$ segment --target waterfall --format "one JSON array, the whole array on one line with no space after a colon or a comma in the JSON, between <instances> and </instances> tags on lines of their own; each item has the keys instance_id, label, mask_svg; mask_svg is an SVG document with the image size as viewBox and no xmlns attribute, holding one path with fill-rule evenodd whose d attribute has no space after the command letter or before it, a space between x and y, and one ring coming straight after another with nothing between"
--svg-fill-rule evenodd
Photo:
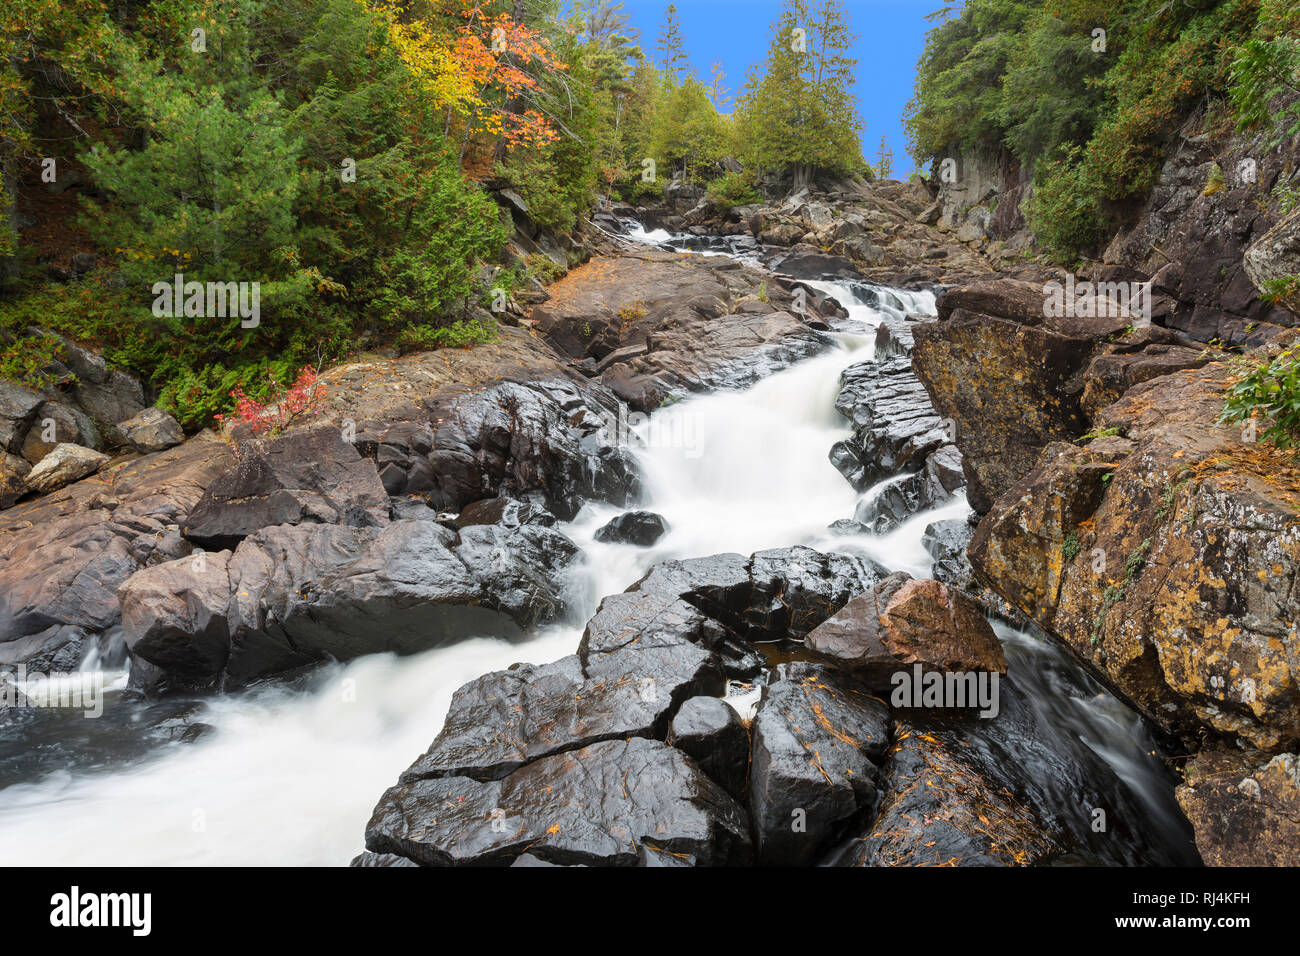
<instances>
[{"instance_id":1,"label":"waterfall","mask_svg":"<svg viewBox=\"0 0 1300 956\"><path fill-rule=\"evenodd\" d=\"M301 682L270 685L195 702L211 731L193 743L164 743L142 756L122 757L113 734L131 733L131 708L158 706L121 700L125 672L110 672L107 719L76 729L85 740L50 740L49 746L66 748L70 768L24 776L0 749L0 792L0 841L11 864L254 864L341 865L362 849L363 830L378 797L436 736L456 687L482 674L520 661L547 662L575 651L582 625L572 620L519 644L487 636L405 658L380 654L320 669ZM929 577L931 560L919 543L924 526L938 518L967 516L969 509L961 495L936 511L916 516L886 536L832 536L828 524L852 516L860 497L828 461L828 450L851 430L834 408L841 370L873 357L874 327L884 318L935 311L931 293L883 289L864 297L851 282L809 282L849 310L829 350L769 376L744 390L714 392L668 405L634 430L634 453L644 477L643 507L665 516L671 530L650 549L595 542L594 531L622 509L590 503L563 529L586 553L577 581L584 620L602 596L624 590L659 560L796 545L860 553L894 569ZM1111 697L1081 698L1052 705L1068 712L1073 728L1154 803L1172 801L1134 716ZM1042 654L1067 667L1057 651L1003 628L1003 639L1020 649L1012 660L1029 661ZM641 241L671 245L683 237L641 230Z\"/></svg>"}]
</instances>

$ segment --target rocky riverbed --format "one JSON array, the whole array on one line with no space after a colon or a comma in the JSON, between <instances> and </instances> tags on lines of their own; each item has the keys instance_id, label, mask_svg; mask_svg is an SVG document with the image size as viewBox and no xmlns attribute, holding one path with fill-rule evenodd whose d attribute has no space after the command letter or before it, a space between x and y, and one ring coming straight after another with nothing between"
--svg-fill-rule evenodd
<instances>
[{"instance_id":1,"label":"rocky riverbed","mask_svg":"<svg viewBox=\"0 0 1300 956\"><path fill-rule=\"evenodd\" d=\"M494 345L400 357L373 356L328 372L329 404L313 423L235 454L214 434L184 437L124 406L106 440L88 473L59 464L81 454L26 446L46 395L13 395L6 454L63 476L40 482L14 464L0 521L0 667L109 675L106 720L89 726L57 710L21 706L25 682L0 712L0 809L45 834L98 807L125 827L138 858L391 865L1147 865L1292 861L1299 817L1295 612L1300 539L1297 477L1215 422L1228 376L1223 354L1159 320L1135 330L1123 321L1045 319L1038 290L1055 273L1007 264L935 227L934 199L917 186L849 183L761 207L718 210L686 191L655 210L610 207L596 217L592 259L557 282ZM250 823L254 808L333 781L345 796L313 845ZM956 707L898 694L897 676L932 674L970 694ZM314 770L274 767L309 725ZM188 814L219 826L223 849L181 835ZM262 766L249 790L232 788L228 769L245 760ZM385 683L355 710L357 682L380 666ZM167 821L153 846L144 817Z\"/></svg>"}]
</instances>

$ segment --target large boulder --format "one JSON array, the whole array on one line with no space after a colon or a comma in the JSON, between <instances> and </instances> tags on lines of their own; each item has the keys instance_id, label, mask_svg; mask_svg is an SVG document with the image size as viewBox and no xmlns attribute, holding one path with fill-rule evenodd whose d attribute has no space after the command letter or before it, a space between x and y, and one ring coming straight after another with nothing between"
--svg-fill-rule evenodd
<instances>
[{"instance_id":1,"label":"large boulder","mask_svg":"<svg viewBox=\"0 0 1300 956\"><path fill-rule=\"evenodd\" d=\"M79 379L78 384L72 389L71 396L78 406L97 422L112 424L128 420L143 411L147 406L143 388L139 381L123 372L108 368L98 381L91 379Z\"/></svg>"},{"instance_id":2,"label":"large boulder","mask_svg":"<svg viewBox=\"0 0 1300 956\"><path fill-rule=\"evenodd\" d=\"M734 797L741 798L747 779L750 750L749 732L734 707L716 697L698 696L686 700L678 709L669 728L668 742L694 759L705 773Z\"/></svg>"},{"instance_id":3,"label":"large boulder","mask_svg":"<svg viewBox=\"0 0 1300 956\"><path fill-rule=\"evenodd\" d=\"M869 591L856 597L806 637L807 648L829 661L856 674L874 693L888 693L895 675L919 663L929 672L1005 674L1007 664L998 640L976 604L960 592L934 580L914 580L902 573L889 576Z\"/></svg>"},{"instance_id":4,"label":"large boulder","mask_svg":"<svg viewBox=\"0 0 1300 956\"><path fill-rule=\"evenodd\" d=\"M1087 431L1073 381L1094 344L1090 337L1063 335L1048 329L983 316L931 324L917 329L913 365L940 415L954 421L957 444L962 451L968 498L977 511L986 512L1002 492L1031 469L1043 447L1051 440L1072 440Z\"/></svg>"},{"instance_id":5,"label":"large boulder","mask_svg":"<svg viewBox=\"0 0 1300 956\"><path fill-rule=\"evenodd\" d=\"M1192 742L1209 735L1236 738L1254 748L1275 752L1300 737L1300 679L1294 597L1300 581L1300 521L1294 472L1246 432L1216 425L1233 369L1218 364L1164 376L1136 386L1099 416L1098 424L1115 433L1082 447L1061 443L1049 446L1035 468L1005 494L979 525L968 552L975 570L1002 597L1092 665L1154 722Z\"/></svg>"},{"instance_id":6,"label":"large boulder","mask_svg":"<svg viewBox=\"0 0 1300 956\"><path fill-rule=\"evenodd\" d=\"M21 443L36 415L37 411L45 400L41 394L12 382L0 379L0 449L16 453L21 450Z\"/></svg>"},{"instance_id":7,"label":"large boulder","mask_svg":"<svg viewBox=\"0 0 1300 956\"><path fill-rule=\"evenodd\" d=\"M206 687L222 680L237 685L329 659L344 660L379 651L410 653L476 634L520 635L522 628L553 620L564 609L563 572L577 548L556 530L529 526L509 531L484 526L468 529L461 537L434 522L401 520L376 529L314 524L270 527L247 537L233 552L202 553L138 571L120 587L123 633L130 653L158 667L177 684Z\"/></svg>"},{"instance_id":8,"label":"large boulder","mask_svg":"<svg viewBox=\"0 0 1300 956\"><path fill-rule=\"evenodd\" d=\"M639 412L653 409L674 393L749 383L774 368L822 350L830 342L817 328L825 314L837 314L838 307L804 296L806 312L799 314L791 283L743 266L728 258L687 256L649 251L637 256L597 257L550 287L551 300L532 309L535 326L560 353L571 357L611 387L618 396Z\"/></svg>"},{"instance_id":9,"label":"large boulder","mask_svg":"<svg viewBox=\"0 0 1300 956\"><path fill-rule=\"evenodd\" d=\"M878 766L889 744L891 725L888 709L867 690L841 672L811 663L780 664L774 681L766 687L752 726L752 746L747 796L755 827L758 862L770 865L806 865L812 863L845 826L873 806L877 794Z\"/></svg>"},{"instance_id":10,"label":"large boulder","mask_svg":"<svg viewBox=\"0 0 1300 956\"><path fill-rule=\"evenodd\" d=\"M593 384L549 379L522 384L506 382L466 392L451 390L431 401L432 433L394 426L373 430L377 448L390 447L406 479L402 485L390 487L390 493L424 494L435 506L452 510L492 496L523 498L537 492L549 510L565 521L573 518L586 500L625 504L637 494L639 484L619 423L626 424L611 393Z\"/></svg>"},{"instance_id":11,"label":"large boulder","mask_svg":"<svg viewBox=\"0 0 1300 956\"><path fill-rule=\"evenodd\" d=\"M1168 348L1178 338L1170 331L1122 315L1123 303L1096 294L1091 308L1105 317L1055 315L1046 307L1043 286L1015 280L982 281L950 290L937 300L942 321L916 326L912 364L940 416L951 421L967 480L967 496L980 514L1033 468L1042 449L1054 441L1073 441L1087 432L1098 407L1121 386L1203 363L1198 352ZM1037 313L1033 309L1033 288L1037 291Z\"/></svg>"},{"instance_id":12,"label":"large boulder","mask_svg":"<svg viewBox=\"0 0 1300 956\"><path fill-rule=\"evenodd\" d=\"M16 663L35 658L49 650L108 631L121 621L116 589L139 568L179 558L192 548L178 534L178 526L209 482L232 464L228 447L208 433L170 451L117 465L45 496L17 504L0 514L0 663Z\"/></svg>"},{"instance_id":13,"label":"large boulder","mask_svg":"<svg viewBox=\"0 0 1300 956\"><path fill-rule=\"evenodd\" d=\"M0 450L0 509L8 508L28 491L25 479L32 466L25 459Z\"/></svg>"},{"instance_id":14,"label":"large boulder","mask_svg":"<svg viewBox=\"0 0 1300 956\"><path fill-rule=\"evenodd\" d=\"M595 532L595 540L610 543L624 543L644 547L653 546L668 530L667 522L660 515L646 511L631 511L617 516Z\"/></svg>"},{"instance_id":15,"label":"large boulder","mask_svg":"<svg viewBox=\"0 0 1300 956\"><path fill-rule=\"evenodd\" d=\"M142 454L162 451L181 443L184 439L183 431L175 419L161 408L151 407L131 418L118 424L117 429L123 438L133 449Z\"/></svg>"},{"instance_id":16,"label":"large boulder","mask_svg":"<svg viewBox=\"0 0 1300 956\"><path fill-rule=\"evenodd\" d=\"M734 554L660 563L623 594L606 597L586 627L579 649L588 673L633 673L653 679L668 662L676 664L687 643L694 653L713 653L732 676L751 677L763 666L749 643L801 637L886 574L883 567L844 555L824 554L802 547L756 553L748 558Z\"/></svg>"},{"instance_id":17,"label":"large boulder","mask_svg":"<svg viewBox=\"0 0 1300 956\"><path fill-rule=\"evenodd\" d=\"M949 433L921 383L913 373L908 358L896 358L883 362L863 362L851 366L841 374L841 389L835 407L855 426L852 437L833 445L830 454L831 462L857 490L863 491L880 481L905 471L922 469L931 455L950 445Z\"/></svg>"},{"instance_id":18,"label":"large boulder","mask_svg":"<svg viewBox=\"0 0 1300 956\"><path fill-rule=\"evenodd\" d=\"M186 521L183 531L188 538L207 547L233 548L246 536L264 527L311 522L365 526L383 525L389 518L389 499L372 461L362 457L337 429L327 426L293 432L260 445L246 448L238 464L211 484Z\"/></svg>"},{"instance_id":19,"label":"large boulder","mask_svg":"<svg viewBox=\"0 0 1300 956\"><path fill-rule=\"evenodd\" d=\"M1186 765L1184 785L1178 788L1177 799L1195 831L1196 843L1207 866L1300 866L1300 756L1293 753L1276 755L1261 766L1251 767L1242 760L1243 755L1220 751L1204 751Z\"/></svg>"},{"instance_id":20,"label":"large boulder","mask_svg":"<svg viewBox=\"0 0 1300 956\"><path fill-rule=\"evenodd\" d=\"M99 452L102 443L98 429L86 414L79 409L59 401L44 401L36 411L32 424L20 446L20 454L32 464L39 462L59 445L66 443L86 447Z\"/></svg>"},{"instance_id":21,"label":"large boulder","mask_svg":"<svg viewBox=\"0 0 1300 956\"><path fill-rule=\"evenodd\" d=\"M427 866L508 865L526 852L542 862L573 865L735 865L750 862L751 846L748 817L735 801L682 753L659 741L636 738L608 741L538 759L499 780L481 781L463 777L428 778L399 784L383 795L366 829L366 846L371 852L397 854Z\"/></svg>"},{"instance_id":22,"label":"large boulder","mask_svg":"<svg viewBox=\"0 0 1300 956\"><path fill-rule=\"evenodd\" d=\"M654 688L631 679L601 677L585 678L579 657L571 656L547 665L519 665L475 679L456 691L443 728L427 752L400 776L402 782L452 776L486 780L500 780L532 761L610 739L663 737L674 706L683 694L674 687Z\"/></svg>"},{"instance_id":23,"label":"large boulder","mask_svg":"<svg viewBox=\"0 0 1300 956\"><path fill-rule=\"evenodd\" d=\"M110 460L109 456L86 447L70 443L60 443L31 468L25 479L27 489L38 492L48 492L64 486L94 473Z\"/></svg>"}]
</instances>

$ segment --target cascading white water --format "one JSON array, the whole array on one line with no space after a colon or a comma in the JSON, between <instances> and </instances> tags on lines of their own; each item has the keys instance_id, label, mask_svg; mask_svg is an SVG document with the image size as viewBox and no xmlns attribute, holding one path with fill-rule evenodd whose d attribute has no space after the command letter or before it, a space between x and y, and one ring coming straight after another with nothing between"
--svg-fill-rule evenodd
<instances>
[{"instance_id":1,"label":"cascading white water","mask_svg":"<svg viewBox=\"0 0 1300 956\"><path fill-rule=\"evenodd\" d=\"M306 690L270 687L211 700L201 718L216 730L195 743L171 745L139 764L71 774L64 772L0 790L0 833L9 861L36 864L180 864L184 863L341 864L360 851L363 828L379 795L436 735L455 689L472 678L521 660L545 662L575 651L581 629L571 625L548 630L524 646L486 637L407 658L379 655L324 670ZM885 313L862 305L847 286L826 287L851 309L850 331L837 334L837 348L772 375L745 391L713 393L666 407L636 430L643 447L633 448L645 478L644 507L664 515L672 529L653 549L594 542L594 531L621 509L591 504L565 530L587 553L579 616L589 616L601 596L623 590L659 560L802 544L826 548L845 544L825 531L831 521L851 516L859 497L828 461L829 448L850 431L834 408L840 371L873 355L871 328ZM864 549L890 566L925 575L929 561L919 543L921 517ZM932 311L933 297L923 293L900 293L915 312Z\"/></svg>"},{"instance_id":2,"label":"cascading white water","mask_svg":"<svg viewBox=\"0 0 1300 956\"><path fill-rule=\"evenodd\" d=\"M547 662L575 651L582 629L571 624L546 630L523 645L486 637L406 658L378 655L320 670L306 686L272 686L209 700L201 718L215 729L194 743L166 745L144 760L46 776L0 789L0 845L11 864L267 864L342 865L362 849L362 832L377 798L437 735L455 689L472 678L518 661ZM833 349L765 378L749 389L696 397L662 409L636 430L641 446L635 450L645 481L644 507L665 516L672 530L651 549L595 542L594 532L620 509L590 504L564 529L586 552L578 615L585 620L601 596L623 590L659 560L795 545L863 552L893 569L927 577L931 561L920 544L921 531L929 521L968 514L964 498L911 520L886 536L836 537L826 525L852 515L860 497L827 460L830 446L851 431L833 408L842 369L872 356L873 328L885 315L934 311L931 294L898 292L896 302L865 306L846 283L813 283L845 305L851 314ZM1140 745L1111 713L1095 730L1116 763L1140 760ZM120 688L124 674L107 675Z\"/></svg>"}]
</instances>

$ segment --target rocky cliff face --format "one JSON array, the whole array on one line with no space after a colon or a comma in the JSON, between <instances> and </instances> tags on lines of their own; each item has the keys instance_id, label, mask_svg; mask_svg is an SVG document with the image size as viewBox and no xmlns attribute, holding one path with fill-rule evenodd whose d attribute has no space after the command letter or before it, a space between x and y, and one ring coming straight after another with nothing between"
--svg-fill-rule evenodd
<instances>
[{"instance_id":1,"label":"rocky cliff face","mask_svg":"<svg viewBox=\"0 0 1300 956\"><path fill-rule=\"evenodd\" d=\"M1031 171L1004 151L965 149L937 161L932 171L931 182L937 185L936 209L929 214L941 231L951 232L959 242L981 243L990 240L1004 240L1014 247L1023 246L1028 239L1022 205L1029 195L1032 179Z\"/></svg>"},{"instance_id":2,"label":"rocky cliff face","mask_svg":"<svg viewBox=\"0 0 1300 956\"><path fill-rule=\"evenodd\" d=\"M1202 342L1258 345L1297 323L1296 313L1257 298L1260 279L1281 275L1264 263L1277 260L1278 234L1270 232L1286 214L1276 187L1291 176L1300 158L1300 144L1294 138L1274 146L1269 133L1207 131L1206 116L1199 112L1189 116L1171 145L1155 186L1143 202L1127 211L1123 224L1101 252L1099 266L1117 278L1152 281L1155 293L1167 297L1167 318L1160 323ZM949 157L952 181L945 181L943 161L937 161L930 176L938 198L922 219L985 252L1032 250L1033 239L1021 211L1032 190L1032 171L1016 164L1010 156L986 150L968 150ZM1254 244L1260 247L1250 264L1242 256Z\"/></svg>"},{"instance_id":3,"label":"rocky cliff face","mask_svg":"<svg viewBox=\"0 0 1300 956\"><path fill-rule=\"evenodd\" d=\"M977 530L969 552L976 571L1007 599L1107 675L1154 720L1192 742L1208 732L1271 752L1300 740L1300 661L1295 598L1300 579L1300 475L1242 439L1238 431L1215 427L1229 374L1219 363L1201 370L1180 372L1137 386L1100 414L1100 425L1117 433L1084 445L1050 444L1033 471L1003 495Z\"/></svg>"},{"instance_id":4,"label":"rocky cliff face","mask_svg":"<svg viewBox=\"0 0 1300 956\"><path fill-rule=\"evenodd\" d=\"M1132 224L1115 236L1103 254L1104 262L1125 266L1151 278L1156 291L1171 296L1175 304L1166 324L1205 342L1214 337L1228 343L1259 343L1276 333L1276 327L1296 326L1296 314L1260 300L1243 259L1246 249L1266 234L1282 216L1273 187L1294 169L1299 152L1294 142L1270 149L1265 134L1236 134L1219 138L1203 131L1204 117L1193 116L1176 141L1147 200L1133 215Z\"/></svg>"},{"instance_id":5,"label":"rocky cliff face","mask_svg":"<svg viewBox=\"0 0 1300 956\"><path fill-rule=\"evenodd\" d=\"M1025 284L1002 280L951 291L940 303L941 321L917 329L914 364L940 413L955 419L972 502L984 514L969 545L968 557L979 580L1063 645L1152 720L1194 752L1207 745L1221 750L1216 773L1238 774L1245 783L1226 787L1212 774L1190 772L1179 797L1196 826L1198 844L1210 860L1276 859L1252 838L1239 846L1210 821L1217 812L1234 820L1229 829L1286 832L1296 825L1296 778L1269 761L1295 751L1300 736L1300 471L1292 460L1255 442L1252 432L1217 425L1233 370L1218 352L1189 348L1165 328L1122 329L1111 320L1047 320ZM1261 816L1260 793L1273 809Z\"/></svg>"},{"instance_id":6,"label":"rocky cliff face","mask_svg":"<svg viewBox=\"0 0 1300 956\"><path fill-rule=\"evenodd\" d=\"M1135 383L1206 361L1197 350L1184 346L1178 335L1156 325L1137 329L1132 318L1046 316L1043 274L1038 282L1010 279L977 282L950 290L939 298L940 322L918 327L912 365L932 396L940 416L949 421L962 451L969 500L982 513L1033 467L1043 448L1053 441L1072 441L1087 432L1098 410Z\"/></svg>"}]
</instances>

